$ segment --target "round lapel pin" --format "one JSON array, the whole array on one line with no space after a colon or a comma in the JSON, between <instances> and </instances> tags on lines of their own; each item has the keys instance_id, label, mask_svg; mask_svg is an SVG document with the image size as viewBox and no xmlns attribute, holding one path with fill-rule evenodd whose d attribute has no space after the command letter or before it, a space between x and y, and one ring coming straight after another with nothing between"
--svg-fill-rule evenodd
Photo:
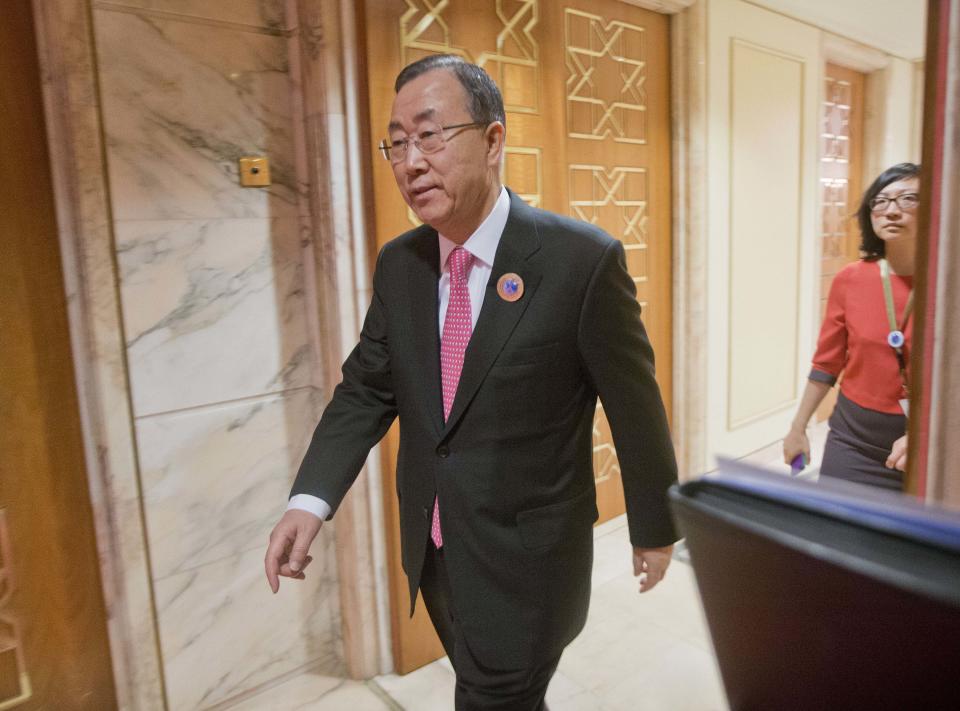
<instances>
[{"instance_id":1,"label":"round lapel pin","mask_svg":"<svg viewBox=\"0 0 960 711\"><path fill-rule=\"evenodd\" d=\"M500 277L497 283L497 291L499 296L504 300L508 302L514 302L518 300L522 297L524 289L523 281L520 276L514 273L507 273Z\"/></svg>"}]
</instances>

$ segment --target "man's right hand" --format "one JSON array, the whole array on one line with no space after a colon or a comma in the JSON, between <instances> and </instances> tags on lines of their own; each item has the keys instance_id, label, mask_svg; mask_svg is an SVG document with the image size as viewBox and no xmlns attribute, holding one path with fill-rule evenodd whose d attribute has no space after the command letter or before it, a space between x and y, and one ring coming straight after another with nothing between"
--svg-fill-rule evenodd
<instances>
[{"instance_id":1,"label":"man's right hand","mask_svg":"<svg viewBox=\"0 0 960 711\"><path fill-rule=\"evenodd\" d=\"M322 520L313 514L299 509L292 509L286 511L271 533L264 563L267 580L273 593L279 590L279 575L295 579L304 579L304 570L312 559L308 554L309 547L322 526Z\"/></svg>"}]
</instances>

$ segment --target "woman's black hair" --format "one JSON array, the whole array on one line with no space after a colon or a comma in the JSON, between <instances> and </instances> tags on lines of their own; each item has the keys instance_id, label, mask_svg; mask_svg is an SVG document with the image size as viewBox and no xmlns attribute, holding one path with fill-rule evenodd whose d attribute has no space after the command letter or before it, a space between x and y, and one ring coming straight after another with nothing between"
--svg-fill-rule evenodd
<instances>
[{"instance_id":1,"label":"woman's black hair","mask_svg":"<svg viewBox=\"0 0 960 711\"><path fill-rule=\"evenodd\" d=\"M885 256L885 242L875 234L872 224L870 202L887 186L897 181L920 176L920 166L914 163L904 162L890 167L880 174L867 189L863 196L856 214L861 234L861 241L860 248L863 258L869 261L879 259Z\"/></svg>"}]
</instances>

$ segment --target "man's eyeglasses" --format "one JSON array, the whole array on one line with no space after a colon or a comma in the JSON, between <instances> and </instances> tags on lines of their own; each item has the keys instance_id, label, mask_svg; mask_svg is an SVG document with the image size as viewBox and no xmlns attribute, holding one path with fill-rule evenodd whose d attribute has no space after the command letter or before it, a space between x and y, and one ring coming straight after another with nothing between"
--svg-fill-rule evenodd
<instances>
[{"instance_id":1,"label":"man's eyeglasses","mask_svg":"<svg viewBox=\"0 0 960 711\"><path fill-rule=\"evenodd\" d=\"M879 196L872 199L869 204L871 212L876 213L882 213L886 211L890 203L894 202L901 211L913 211L918 207L919 201L919 195L916 193L905 193L892 198L883 196Z\"/></svg>"},{"instance_id":2,"label":"man's eyeglasses","mask_svg":"<svg viewBox=\"0 0 960 711\"><path fill-rule=\"evenodd\" d=\"M423 154L429 154L437 152L443 149L446 143L444 133L451 130L486 126L486 123L476 122L467 123L445 126L434 126L426 127L415 135L393 140L385 139L381 141L378 147L385 159L393 163L402 162L406 157L410 146L414 144Z\"/></svg>"}]
</instances>

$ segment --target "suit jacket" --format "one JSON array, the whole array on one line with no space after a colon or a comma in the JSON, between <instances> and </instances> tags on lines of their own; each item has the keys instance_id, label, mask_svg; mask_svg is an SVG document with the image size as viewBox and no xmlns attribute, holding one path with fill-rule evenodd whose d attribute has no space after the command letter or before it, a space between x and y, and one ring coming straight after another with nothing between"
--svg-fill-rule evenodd
<instances>
[{"instance_id":1,"label":"suit jacket","mask_svg":"<svg viewBox=\"0 0 960 711\"><path fill-rule=\"evenodd\" d=\"M676 481L676 464L661 396L654 378L654 360L621 244L594 226L530 207L511 192L510 212L495 258L484 301L467 351L455 400L447 423L442 416L438 322L439 247L436 230L424 225L395 238L381 249L374 275L372 300L358 344L343 365L343 377L322 417L291 492L316 495L336 510L372 447L399 415L400 439L397 468L403 567L408 577L412 614L427 545L434 497L439 499L446 565L461 626L476 658L491 668L518 668L557 656L584 626L589 599L593 548L592 524L598 517L592 461L592 426L598 394L610 423L620 463L632 544L647 547L668 545L678 539L667 508L667 488ZM500 275L516 272L524 282L523 298L511 303L500 298L495 287Z\"/></svg>"}]
</instances>

